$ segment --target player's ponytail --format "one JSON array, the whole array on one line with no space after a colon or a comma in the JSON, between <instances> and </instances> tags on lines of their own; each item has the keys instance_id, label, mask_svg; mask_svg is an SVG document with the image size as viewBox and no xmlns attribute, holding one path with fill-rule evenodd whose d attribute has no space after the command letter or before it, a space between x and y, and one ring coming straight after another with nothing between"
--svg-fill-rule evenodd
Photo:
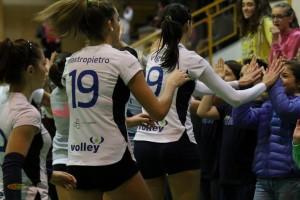
<instances>
[{"instance_id":1,"label":"player's ponytail","mask_svg":"<svg viewBox=\"0 0 300 200\"><path fill-rule=\"evenodd\" d=\"M35 19L38 21L45 22L43 21L49 22L51 26L55 29L58 34L63 35L82 33L92 40L103 40L105 36L106 32L106 22L112 18L116 12L115 8L111 2L104 0L61 0L54 3L45 9L38 13Z\"/></svg>"},{"instance_id":2,"label":"player's ponytail","mask_svg":"<svg viewBox=\"0 0 300 200\"><path fill-rule=\"evenodd\" d=\"M178 62L179 56L179 52L178 45L183 35L183 30L184 26L187 22L191 20L191 16L190 12L185 6L180 4L175 3L173 4L167 5L163 14L163 20L161 24L162 31L161 35L161 39L162 44L159 50L158 51L159 53L162 49L166 48L162 57L162 65L160 65L164 68L168 68L169 71L172 71L176 66Z\"/></svg>"},{"instance_id":3,"label":"player's ponytail","mask_svg":"<svg viewBox=\"0 0 300 200\"><path fill-rule=\"evenodd\" d=\"M78 34L77 33L79 30L79 24L83 17L84 17L87 5L87 0L61 0L54 3L45 9L39 12L35 18L35 20L43 22L45 21L50 22L50 25L54 27L57 32L62 35L67 35L70 33Z\"/></svg>"}]
</instances>

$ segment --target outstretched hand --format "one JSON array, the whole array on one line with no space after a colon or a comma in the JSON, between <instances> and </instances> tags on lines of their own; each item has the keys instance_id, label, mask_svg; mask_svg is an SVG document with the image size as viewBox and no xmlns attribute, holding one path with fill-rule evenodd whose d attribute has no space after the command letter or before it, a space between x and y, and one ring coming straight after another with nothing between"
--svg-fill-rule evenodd
<instances>
[{"instance_id":1,"label":"outstretched hand","mask_svg":"<svg viewBox=\"0 0 300 200\"><path fill-rule=\"evenodd\" d=\"M257 61L257 60L256 56L253 56L250 63L245 66L246 68L243 75L239 80L239 85L242 89L242 87L247 87L252 85L258 81L262 76L262 72L263 68L258 66Z\"/></svg>"},{"instance_id":2,"label":"outstretched hand","mask_svg":"<svg viewBox=\"0 0 300 200\"><path fill-rule=\"evenodd\" d=\"M224 61L221 57L216 64L214 66L214 70L223 80L225 77L225 65L224 67L225 63Z\"/></svg>"},{"instance_id":3,"label":"outstretched hand","mask_svg":"<svg viewBox=\"0 0 300 200\"><path fill-rule=\"evenodd\" d=\"M278 78L281 73L282 72L284 68L283 68L285 63L282 57L274 59L267 69L263 77L263 78L262 82L266 84L267 87L269 87L273 85Z\"/></svg>"}]
</instances>

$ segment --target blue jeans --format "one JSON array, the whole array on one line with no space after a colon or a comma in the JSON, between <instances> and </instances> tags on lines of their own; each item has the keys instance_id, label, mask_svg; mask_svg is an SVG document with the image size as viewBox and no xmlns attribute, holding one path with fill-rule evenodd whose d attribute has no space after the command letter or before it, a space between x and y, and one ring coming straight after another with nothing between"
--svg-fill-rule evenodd
<instances>
[{"instance_id":1,"label":"blue jeans","mask_svg":"<svg viewBox=\"0 0 300 200\"><path fill-rule=\"evenodd\" d=\"M254 200L300 200L300 179L298 178L281 178L283 179L278 178L274 179L270 178L271 179L257 179L256 187L255 191Z\"/></svg>"}]
</instances>

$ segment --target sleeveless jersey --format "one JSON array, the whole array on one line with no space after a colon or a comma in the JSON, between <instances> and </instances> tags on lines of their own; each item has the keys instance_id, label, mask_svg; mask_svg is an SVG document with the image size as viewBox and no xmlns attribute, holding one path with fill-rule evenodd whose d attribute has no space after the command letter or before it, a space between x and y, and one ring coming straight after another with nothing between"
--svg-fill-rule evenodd
<instances>
[{"instance_id":1,"label":"sleeveless jersey","mask_svg":"<svg viewBox=\"0 0 300 200\"><path fill-rule=\"evenodd\" d=\"M155 126L149 126L143 125L139 126L136 133L135 140L148 141L161 143L165 143L177 141L186 130L191 141L195 142L195 140L192 136L192 127L188 109L190 99L195 87L195 80L199 78L205 69L210 66L206 60L193 51L189 51L181 44L179 44L179 55L178 68L188 73L192 80L187 82L177 89L174 95L171 107L167 115L163 121L155 122ZM163 90L165 85L165 81L168 76L167 69L161 68L161 56L163 52L158 53L160 54L153 53L149 58L146 68L146 81L156 96L159 96ZM147 112L144 109L143 112Z\"/></svg>"},{"instance_id":2,"label":"sleeveless jersey","mask_svg":"<svg viewBox=\"0 0 300 200\"><path fill-rule=\"evenodd\" d=\"M97 166L109 165L120 161L127 147L127 133L125 121L126 110L126 106L130 93L127 84L133 77L137 73L142 70L138 60L127 51L120 51L107 44L86 47L72 55L67 61L63 77L65 82L68 99L68 103L70 110L70 123L68 147L68 165Z\"/></svg>"}]
</instances>

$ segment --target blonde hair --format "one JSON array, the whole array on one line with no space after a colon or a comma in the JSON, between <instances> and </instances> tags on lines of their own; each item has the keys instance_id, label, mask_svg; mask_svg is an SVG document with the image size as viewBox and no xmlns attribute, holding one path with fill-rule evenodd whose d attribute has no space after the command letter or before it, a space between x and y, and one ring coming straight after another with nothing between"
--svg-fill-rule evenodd
<instances>
[{"instance_id":1,"label":"blonde hair","mask_svg":"<svg viewBox=\"0 0 300 200\"><path fill-rule=\"evenodd\" d=\"M111 2L104 0L61 0L54 3L48 7L38 13L34 19L41 22L45 21L50 23L57 33L61 35L68 35L72 34L77 35L79 32L84 34L90 39L95 39L99 40L104 38L105 32L103 28L106 21L112 19L115 13L115 8Z\"/></svg>"}]
</instances>

